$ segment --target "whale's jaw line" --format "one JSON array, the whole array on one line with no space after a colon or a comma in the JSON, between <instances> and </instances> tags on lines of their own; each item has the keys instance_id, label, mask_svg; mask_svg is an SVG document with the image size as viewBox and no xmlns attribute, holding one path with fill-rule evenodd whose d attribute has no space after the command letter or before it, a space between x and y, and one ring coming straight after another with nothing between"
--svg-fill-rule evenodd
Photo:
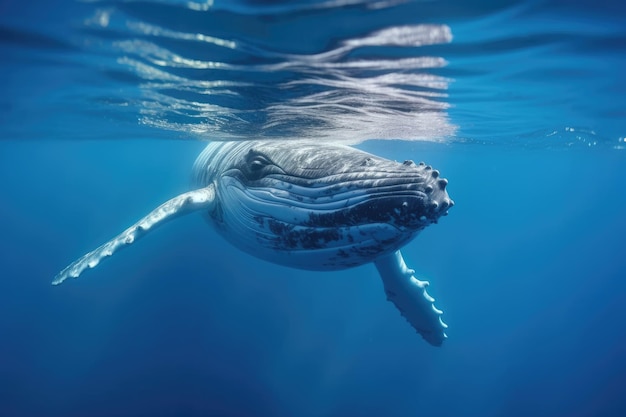
<instances>
[{"instance_id":1,"label":"whale's jaw line","mask_svg":"<svg viewBox=\"0 0 626 417\"><path fill-rule=\"evenodd\" d=\"M222 176L218 198L222 207L219 212L210 217L219 232L234 245L255 256L278 264L311 270L339 270L368 263L380 256L394 252L411 240L424 228L436 220L437 214L425 216L432 208L426 207L429 201L425 193L407 181L390 183L379 178L372 180L378 187L363 188L364 182L360 179L360 188L343 181L341 189L332 184L306 187L287 182L285 177L269 181L273 186L244 185L237 176ZM403 187L402 193L396 187Z\"/></svg>"},{"instance_id":2,"label":"whale's jaw line","mask_svg":"<svg viewBox=\"0 0 626 417\"><path fill-rule=\"evenodd\" d=\"M413 230L422 228L437 221L454 203L448 196L445 190L448 181L438 178L438 172L424 168L410 167L389 161L386 165L380 166L375 170L357 166L355 172L344 172L311 178L304 178L288 174L284 172L270 174L259 179L250 180L240 169L230 169L220 178L224 188L233 187L241 191L240 197L259 205L268 204L279 210L281 205L288 207L291 211L308 215L308 220L296 215L297 224L324 227L363 224L375 222L388 222L401 229ZM288 215L276 216L289 223L293 212Z\"/></svg>"}]
</instances>

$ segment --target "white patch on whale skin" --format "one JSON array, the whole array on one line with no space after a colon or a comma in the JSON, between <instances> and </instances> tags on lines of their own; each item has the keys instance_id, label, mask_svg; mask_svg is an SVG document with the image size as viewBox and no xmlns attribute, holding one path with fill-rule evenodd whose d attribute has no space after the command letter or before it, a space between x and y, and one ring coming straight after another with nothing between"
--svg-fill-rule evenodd
<instances>
[{"instance_id":1,"label":"white patch on whale skin","mask_svg":"<svg viewBox=\"0 0 626 417\"><path fill-rule=\"evenodd\" d=\"M114 238L92 251L86 254L63 269L53 280L52 285L59 285L68 278L78 278L84 270L94 268L99 264L101 260L112 255L119 250L133 243L153 229L174 218L212 205L215 197L214 187L210 186L198 190L194 190L180 195L169 200L158 207L146 216Z\"/></svg>"},{"instance_id":2,"label":"white patch on whale skin","mask_svg":"<svg viewBox=\"0 0 626 417\"><path fill-rule=\"evenodd\" d=\"M429 285L429 281L422 281L414 277L415 271L407 267L400 251L397 251L393 254L378 258L374 262L383 280L385 292L389 301L393 302L400 312L412 326L426 341L435 346L440 346L447 337L445 331L448 327L441 318L443 312L435 307L433 298L427 293L426 289Z\"/></svg>"}]
</instances>

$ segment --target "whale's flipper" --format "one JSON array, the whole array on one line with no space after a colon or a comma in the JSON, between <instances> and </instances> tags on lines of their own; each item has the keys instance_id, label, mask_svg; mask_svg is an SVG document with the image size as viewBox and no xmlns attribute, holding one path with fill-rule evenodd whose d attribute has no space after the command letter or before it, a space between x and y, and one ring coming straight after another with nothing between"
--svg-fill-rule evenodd
<instances>
[{"instance_id":1,"label":"whale's flipper","mask_svg":"<svg viewBox=\"0 0 626 417\"><path fill-rule=\"evenodd\" d=\"M407 268L400 250L377 259L375 264L383 280L385 290L388 300L392 301L406 319L426 341L435 346L440 346L447 337L444 330L448 327L441 319L442 312L434 306L434 299L426 292L426 288L429 284L428 281L420 281L413 276L415 271Z\"/></svg>"},{"instance_id":2,"label":"whale's flipper","mask_svg":"<svg viewBox=\"0 0 626 417\"><path fill-rule=\"evenodd\" d=\"M113 255L117 251L129 245L150 231L172 219L191 212L211 207L215 199L215 192L213 184L207 187L187 192L169 200L158 207L132 226L114 238L70 264L55 277L52 284L58 285L68 278L78 278L85 269L96 267L103 258Z\"/></svg>"}]
</instances>

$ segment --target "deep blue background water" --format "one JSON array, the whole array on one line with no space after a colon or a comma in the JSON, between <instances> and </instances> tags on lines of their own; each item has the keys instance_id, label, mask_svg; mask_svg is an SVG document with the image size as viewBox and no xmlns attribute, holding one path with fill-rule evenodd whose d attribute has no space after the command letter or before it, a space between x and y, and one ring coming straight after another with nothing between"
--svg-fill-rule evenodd
<instances>
[{"instance_id":1,"label":"deep blue background water","mask_svg":"<svg viewBox=\"0 0 626 417\"><path fill-rule=\"evenodd\" d=\"M225 244L197 215L179 219L75 281L54 288L48 283L65 264L114 235L163 201L188 189L191 164L204 145L190 129L189 114L141 114L143 104L153 106L164 96L149 96L142 79L116 63L121 53L101 39L127 37L104 30L91 35L102 44L81 43L85 16L93 15L93 4L54 2L28 3L1 1L0 162L0 416L409 416L620 416L626 414L626 258L624 252L626 225L626 157L623 150L626 103L624 9L611 2L428 2L417 16L384 9L385 16L345 6L328 12L323 21L336 23L328 37L340 39L411 21L448 24L454 37L450 44L432 46L424 53L442 56L449 64L429 73L451 79L445 100L453 106L443 112L456 130L435 142L368 141L357 146L388 158L426 160L450 180L449 191L456 204L449 215L404 248L406 261L427 279L450 328L445 346L433 349L414 333L385 298L375 267L369 265L343 272L317 273L294 270L259 261ZM231 28L234 38L258 19L276 25L294 18L280 7L254 2L214 6L251 19ZM278 93L265 103L252 89L239 92L251 115L302 92ZM185 26L172 15L157 15L143 3L136 3L135 17ZM307 37L274 50L321 51L333 42L306 43ZM359 51L356 56L403 55L407 52L389 47L384 51ZM266 59L273 34L269 32L254 45L265 48L254 59ZM320 28L319 17L300 11L300 24ZM147 117L181 124L160 127L146 122ZM192 102L185 95L171 105ZM113 1L96 7L121 7ZM264 73L245 70L256 78Z\"/></svg>"}]
</instances>

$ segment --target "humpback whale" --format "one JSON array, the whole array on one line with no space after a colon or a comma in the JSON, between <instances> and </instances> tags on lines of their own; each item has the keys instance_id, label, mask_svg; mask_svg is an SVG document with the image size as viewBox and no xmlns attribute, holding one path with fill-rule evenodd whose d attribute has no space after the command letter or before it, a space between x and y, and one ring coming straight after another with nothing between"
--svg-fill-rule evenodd
<instances>
[{"instance_id":1,"label":"humpback whale","mask_svg":"<svg viewBox=\"0 0 626 417\"><path fill-rule=\"evenodd\" d=\"M447 181L431 166L411 161L395 162L348 146L323 144L300 140L288 141L211 142L197 158L192 171L194 189L166 201L125 231L67 266L53 280L54 285L60 284L68 278L76 278L87 269L96 267L102 259L131 244L165 222L191 212L200 212L220 235L236 247L254 256L280 265L309 270L338 270L373 263L379 272L387 297L420 335L432 345L440 346L447 337L441 311L435 307L434 300L426 290L429 282L416 279L414 270L408 268L400 250L428 225L436 223L454 204L446 192Z\"/></svg>"}]
</instances>

